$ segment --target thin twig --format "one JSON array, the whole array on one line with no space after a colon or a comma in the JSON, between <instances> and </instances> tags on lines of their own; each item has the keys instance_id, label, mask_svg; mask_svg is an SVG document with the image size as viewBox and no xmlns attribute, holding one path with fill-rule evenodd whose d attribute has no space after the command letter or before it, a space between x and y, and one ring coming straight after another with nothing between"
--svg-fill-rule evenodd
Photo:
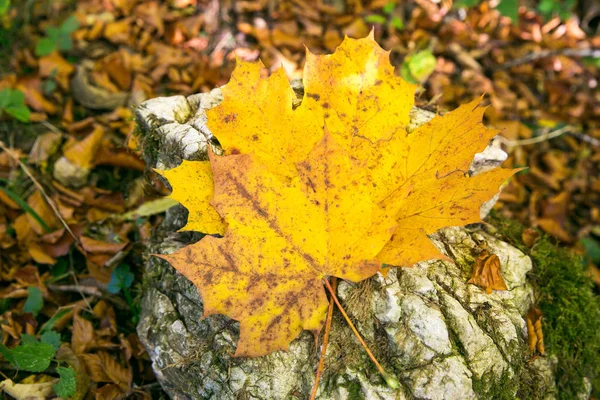
<instances>
[{"instance_id":1,"label":"thin twig","mask_svg":"<svg viewBox=\"0 0 600 400\"><path fill-rule=\"evenodd\" d=\"M100 297L102 296L102 292L99 288L91 286L73 285L64 285L48 284L47 286L51 291L64 292L71 292L82 293L87 295Z\"/></svg>"},{"instance_id":2,"label":"thin twig","mask_svg":"<svg viewBox=\"0 0 600 400\"><path fill-rule=\"evenodd\" d=\"M140 391L151 390L160 389L161 387L160 383L158 382L153 382L148 384L140 386L135 386L133 387L133 391ZM134 393L130 393L130 395L132 394Z\"/></svg>"},{"instance_id":3,"label":"thin twig","mask_svg":"<svg viewBox=\"0 0 600 400\"><path fill-rule=\"evenodd\" d=\"M64 135L66 134L63 132L54 125L50 123L47 121L41 121L41 124L53 132L56 133Z\"/></svg>"},{"instance_id":4,"label":"thin twig","mask_svg":"<svg viewBox=\"0 0 600 400\"><path fill-rule=\"evenodd\" d=\"M19 158L15 156L5 144L0 139L0 148L7 153L7 155L17 162L26 175L28 176L42 195L44 199L48 204L58 219L77 244L81 245L80 241L74 234L66 222L62 217L52 199L47 194L45 190L29 170L29 169ZM80 286L72 264L72 254L69 252L71 259L71 270L70 272L77 287ZM91 306L87 300L83 292L79 291L82 298L86 303L89 309L91 310Z\"/></svg>"},{"instance_id":5,"label":"thin twig","mask_svg":"<svg viewBox=\"0 0 600 400\"><path fill-rule=\"evenodd\" d=\"M572 57L587 57L600 58L600 49L586 48L578 48L574 49L570 48L565 49L555 50L545 50L533 53L527 55L505 63L500 67L503 69L507 69L519 65L532 62L540 59L553 57L561 55Z\"/></svg>"},{"instance_id":6,"label":"thin twig","mask_svg":"<svg viewBox=\"0 0 600 400\"><path fill-rule=\"evenodd\" d=\"M388 376L383 368L372 353L367 345L354 325L346 313L344 309L337 298L334 290L327 279L323 279L325 285L327 289L330 293L332 298L348 324L351 329L377 368L384 378L387 378Z\"/></svg>"},{"instance_id":7,"label":"thin twig","mask_svg":"<svg viewBox=\"0 0 600 400\"><path fill-rule=\"evenodd\" d=\"M311 395L310 400L315 400L320 380L324 366L325 357L329 339L330 331L331 327L334 304L333 296L331 296L328 311L325 329L321 351L317 370L314 384ZM334 292L337 288L337 278L333 277L332 279Z\"/></svg>"},{"instance_id":8,"label":"thin twig","mask_svg":"<svg viewBox=\"0 0 600 400\"><path fill-rule=\"evenodd\" d=\"M74 234L66 222L62 217L52 199L48 196L43 187L37 180L29 170L29 168L17 157L16 157L4 143L4 142L0 140L0 148L6 152L12 159L16 161L24 172L29 177L36 187L40 191L42 195L53 211L56 216L68 232L72 237L76 243L80 244L79 240Z\"/></svg>"},{"instance_id":9,"label":"thin twig","mask_svg":"<svg viewBox=\"0 0 600 400\"><path fill-rule=\"evenodd\" d=\"M511 140L498 135L497 138L500 142L510 147L529 145L544 142L560 136L564 134L574 130L575 128L568 125L554 131L549 132L545 132L538 136L532 138L519 140Z\"/></svg>"},{"instance_id":10,"label":"thin twig","mask_svg":"<svg viewBox=\"0 0 600 400\"><path fill-rule=\"evenodd\" d=\"M571 135L579 139L584 142L588 143L593 146L596 147L600 147L600 140L581 132L570 132Z\"/></svg>"}]
</instances>

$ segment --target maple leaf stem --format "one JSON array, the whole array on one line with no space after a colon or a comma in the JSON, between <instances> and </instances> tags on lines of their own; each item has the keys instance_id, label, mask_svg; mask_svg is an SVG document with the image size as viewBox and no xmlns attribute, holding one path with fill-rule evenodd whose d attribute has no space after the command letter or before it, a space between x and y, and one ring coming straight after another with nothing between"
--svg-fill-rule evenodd
<instances>
[{"instance_id":1,"label":"maple leaf stem","mask_svg":"<svg viewBox=\"0 0 600 400\"><path fill-rule=\"evenodd\" d=\"M324 282L327 289L331 294L332 298L335 303L355 335L379 371L386 381L388 385L393 388L397 388L399 384L395 378L385 372L383 368L372 353L367 345L350 319L346 313L344 309L340 303L336 295L334 290L327 279L323 279Z\"/></svg>"},{"instance_id":2,"label":"maple leaf stem","mask_svg":"<svg viewBox=\"0 0 600 400\"><path fill-rule=\"evenodd\" d=\"M311 394L310 400L315 400L320 380L324 366L325 357L328 344L332 320L333 311L334 305L334 296L332 295L329 305L325 329L318 367L316 372L315 381ZM332 280L333 284L333 291L337 290L337 278L333 276Z\"/></svg>"}]
</instances>

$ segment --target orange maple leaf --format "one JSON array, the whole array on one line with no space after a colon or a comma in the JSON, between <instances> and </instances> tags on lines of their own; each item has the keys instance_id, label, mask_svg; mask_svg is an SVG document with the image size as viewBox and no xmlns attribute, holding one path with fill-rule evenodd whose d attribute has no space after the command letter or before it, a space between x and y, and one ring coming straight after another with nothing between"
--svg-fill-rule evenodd
<instances>
[{"instance_id":1,"label":"orange maple leaf","mask_svg":"<svg viewBox=\"0 0 600 400\"><path fill-rule=\"evenodd\" d=\"M305 94L301 106L292 109L293 93L282 68L269 77L261 76L262 64L239 62L229 83L223 88L224 102L208 112L209 126L223 147L223 156L209 155L214 185L210 185L208 163L186 162L174 169L162 172L174 188L173 196L191 210L187 229L196 229L204 223L206 233L225 233L223 237L207 236L171 255L160 255L196 285L204 301L204 315L224 314L240 322L240 338L235 356L260 356L286 347L304 329L318 332L322 327L328 305L321 280L330 275L356 282L374 275L384 263L405 267L424 260L444 257L426 237L440 228L478 222L480 205L491 198L514 170L497 169L471 178L466 172L476 152L481 152L496 133L480 124L484 110L474 101L407 134L415 87L394 76L388 53L382 50L371 36L360 40L345 39L333 55L317 56L307 53L304 77Z\"/></svg>"}]
</instances>

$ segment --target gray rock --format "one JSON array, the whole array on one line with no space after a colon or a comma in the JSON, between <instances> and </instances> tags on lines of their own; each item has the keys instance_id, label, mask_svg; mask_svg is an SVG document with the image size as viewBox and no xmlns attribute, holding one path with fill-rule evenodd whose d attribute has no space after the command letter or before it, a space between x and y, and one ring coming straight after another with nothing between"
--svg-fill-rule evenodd
<instances>
[{"instance_id":1,"label":"gray rock","mask_svg":"<svg viewBox=\"0 0 600 400\"><path fill-rule=\"evenodd\" d=\"M532 261L517 249L497 239L480 226L467 228L447 228L431 236L436 246L453 260L424 262L412 268L391 269L386 277L378 275L359 283L339 282L338 297L379 360L387 371L398 379L401 388L390 389L371 363L341 316L334 314L324 373L317 399L472 399L515 398L522 382L535 382L539 399L554 399L553 363L528 363L529 356L526 347L526 326L523 316L533 302L533 291L525 278ZM239 323L217 314L203 319L202 299L193 285L164 261L150 256L146 266L139 336L148 351L158 378L166 392L175 399L307 399L310 393L320 350L311 334L305 331L290 344L290 349L254 359L232 357L239 334ZM206 94L147 101L137 115L142 133L154 147L146 148L147 158L165 167L174 167L183 159L199 159L213 137L206 125L205 109L220 102L220 90ZM187 211L178 205L169 210L161 228L155 232L148 252L168 254L201 238L199 233L174 233L186 223ZM466 283L471 274L474 262L483 245L500 257L504 277L509 290L487 294L480 288Z\"/></svg>"},{"instance_id":2,"label":"gray rock","mask_svg":"<svg viewBox=\"0 0 600 400\"><path fill-rule=\"evenodd\" d=\"M113 110L118 107L123 106L127 103L129 95L127 92L111 92L106 89L94 85L90 76L95 67L95 63L91 60L82 60L78 65L75 73L70 82L71 93L76 102L87 108L98 110Z\"/></svg>"},{"instance_id":3,"label":"gray rock","mask_svg":"<svg viewBox=\"0 0 600 400\"><path fill-rule=\"evenodd\" d=\"M190 105L184 96L179 95L170 97L160 97L145 101L140 106L136 108L136 120L142 125L142 129L148 130L155 129L161 126L175 122L180 123L185 123L189 118L192 113Z\"/></svg>"},{"instance_id":4,"label":"gray rock","mask_svg":"<svg viewBox=\"0 0 600 400\"><path fill-rule=\"evenodd\" d=\"M72 163L64 156L62 156L54 163L53 174L54 178L62 184L69 187L78 188L84 186L87 182L91 169L77 166Z\"/></svg>"}]
</instances>

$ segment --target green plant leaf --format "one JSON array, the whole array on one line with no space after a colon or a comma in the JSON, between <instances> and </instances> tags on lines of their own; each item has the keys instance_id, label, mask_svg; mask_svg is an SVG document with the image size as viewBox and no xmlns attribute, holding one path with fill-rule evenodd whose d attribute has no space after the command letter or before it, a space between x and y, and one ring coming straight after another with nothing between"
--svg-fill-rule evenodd
<instances>
[{"instance_id":1,"label":"green plant leaf","mask_svg":"<svg viewBox=\"0 0 600 400\"><path fill-rule=\"evenodd\" d=\"M425 80L435 69L437 62L437 60L430 50L424 50L414 54L408 58L405 62L410 72L410 74L414 81L421 82Z\"/></svg>"},{"instance_id":2,"label":"green plant leaf","mask_svg":"<svg viewBox=\"0 0 600 400\"><path fill-rule=\"evenodd\" d=\"M510 18L514 24L518 23L518 16L519 0L501 0L496 8L502 15Z\"/></svg>"},{"instance_id":3,"label":"green plant leaf","mask_svg":"<svg viewBox=\"0 0 600 400\"><path fill-rule=\"evenodd\" d=\"M553 0L541 0L538 4L537 8L540 13L545 16L551 15L554 13L556 6L557 8L557 4L558 3Z\"/></svg>"},{"instance_id":4,"label":"green plant leaf","mask_svg":"<svg viewBox=\"0 0 600 400\"><path fill-rule=\"evenodd\" d=\"M61 340L61 336L58 332L54 331L47 331L42 334L40 338L41 342L49 344L53 346L55 350L58 350L62 341Z\"/></svg>"},{"instance_id":5,"label":"green plant leaf","mask_svg":"<svg viewBox=\"0 0 600 400\"><path fill-rule=\"evenodd\" d=\"M71 396L75 393L77 384L75 372L73 368L69 366L70 367L57 367L56 370L60 378L59 382L52 386L57 396L61 398L67 398Z\"/></svg>"},{"instance_id":6,"label":"green plant leaf","mask_svg":"<svg viewBox=\"0 0 600 400\"><path fill-rule=\"evenodd\" d=\"M0 109L4 109L6 107L10 105L11 93L12 89L8 88L3 88L5 89L0 90Z\"/></svg>"},{"instance_id":7,"label":"green plant leaf","mask_svg":"<svg viewBox=\"0 0 600 400\"><path fill-rule=\"evenodd\" d=\"M466 8L473 7L479 4L481 0L458 0L453 2L453 8Z\"/></svg>"},{"instance_id":8,"label":"green plant leaf","mask_svg":"<svg viewBox=\"0 0 600 400\"><path fill-rule=\"evenodd\" d=\"M593 239L589 237L585 237L580 240L581 244L584 248L586 256L594 263L600 263L600 243Z\"/></svg>"},{"instance_id":9,"label":"green plant leaf","mask_svg":"<svg viewBox=\"0 0 600 400\"><path fill-rule=\"evenodd\" d=\"M77 19L74 15L72 15L66 19L62 24L60 28L60 31L65 34L70 34L76 30L79 26L79 23Z\"/></svg>"},{"instance_id":10,"label":"green plant leaf","mask_svg":"<svg viewBox=\"0 0 600 400\"><path fill-rule=\"evenodd\" d=\"M395 29L399 30L403 30L404 28L404 23L402 19L398 16L393 16L391 20L390 21L390 25L394 27Z\"/></svg>"},{"instance_id":11,"label":"green plant leaf","mask_svg":"<svg viewBox=\"0 0 600 400\"><path fill-rule=\"evenodd\" d=\"M40 289L36 287L30 286L28 290L29 295L25 303L24 307L24 311L33 313L35 317L43 307L44 302L43 299L43 295Z\"/></svg>"},{"instance_id":12,"label":"green plant leaf","mask_svg":"<svg viewBox=\"0 0 600 400\"><path fill-rule=\"evenodd\" d=\"M10 349L8 349L5 345L0 342L0 354L9 362L13 365L16 366L16 362L14 358L11 353Z\"/></svg>"},{"instance_id":13,"label":"green plant leaf","mask_svg":"<svg viewBox=\"0 0 600 400\"><path fill-rule=\"evenodd\" d=\"M394 1L390 1L383 6L382 10L385 14L389 15L393 11L396 6L396 2Z\"/></svg>"},{"instance_id":14,"label":"green plant leaf","mask_svg":"<svg viewBox=\"0 0 600 400\"><path fill-rule=\"evenodd\" d=\"M400 74L403 79L408 82L414 84L420 83L416 81L412 76L408 65L408 61L405 61L401 66L400 70Z\"/></svg>"},{"instance_id":15,"label":"green plant leaf","mask_svg":"<svg viewBox=\"0 0 600 400\"><path fill-rule=\"evenodd\" d=\"M6 14L10 6L10 0L0 0L0 16L2 16Z\"/></svg>"},{"instance_id":16,"label":"green plant leaf","mask_svg":"<svg viewBox=\"0 0 600 400\"><path fill-rule=\"evenodd\" d=\"M53 52L56 48L56 43L52 38L48 37L43 37L38 41L36 46L35 51L36 56L44 56L48 55Z\"/></svg>"},{"instance_id":17,"label":"green plant leaf","mask_svg":"<svg viewBox=\"0 0 600 400\"><path fill-rule=\"evenodd\" d=\"M576 4L576 0L541 0L538 4L537 9L539 13L543 15L545 19L551 19L554 15L558 15L562 19L568 19Z\"/></svg>"},{"instance_id":18,"label":"green plant leaf","mask_svg":"<svg viewBox=\"0 0 600 400\"><path fill-rule=\"evenodd\" d=\"M54 282L58 280L68 274L69 266L68 260L64 257L60 257L57 261L55 265L51 267L50 272L53 278L52 278L51 282Z\"/></svg>"},{"instance_id":19,"label":"green plant leaf","mask_svg":"<svg viewBox=\"0 0 600 400\"><path fill-rule=\"evenodd\" d=\"M587 57L583 58L583 60L586 65L590 65L600 68L600 57L595 57L597 58L591 57Z\"/></svg>"},{"instance_id":20,"label":"green plant leaf","mask_svg":"<svg viewBox=\"0 0 600 400\"><path fill-rule=\"evenodd\" d=\"M0 299L0 315L7 311L11 308L11 303L10 299Z\"/></svg>"},{"instance_id":21,"label":"green plant leaf","mask_svg":"<svg viewBox=\"0 0 600 400\"><path fill-rule=\"evenodd\" d=\"M48 37L54 41L56 42L58 39L62 34L61 30L59 28L52 26L50 26L45 29Z\"/></svg>"},{"instance_id":22,"label":"green plant leaf","mask_svg":"<svg viewBox=\"0 0 600 400\"><path fill-rule=\"evenodd\" d=\"M37 338L33 335L27 334L21 334L20 338L21 340L21 344L24 345L29 345L33 344L38 343L38 342Z\"/></svg>"},{"instance_id":23,"label":"green plant leaf","mask_svg":"<svg viewBox=\"0 0 600 400\"><path fill-rule=\"evenodd\" d=\"M380 24L385 24L387 20L386 17L383 16L378 14L372 14L370 15L369 15L364 18L365 22L369 23Z\"/></svg>"},{"instance_id":24,"label":"green plant leaf","mask_svg":"<svg viewBox=\"0 0 600 400\"><path fill-rule=\"evenodd\" d=\"M29 122L30 120L31 112L28 107L22 105L20 106L10 106L5 108L4 111L13 117L17 120L21 122Z\"/></svg>"},{"instance_id":25,"label":"green plant leaf","mask_svg":"<svg viewBox=\"0 0 600 400\"><path fill-rule=\"evenodd\" d=\"M108 285L107 290L111 293L115 294L119 293L123 289L128 289L131 285L133 283L134 275L130 270L130 267L126 264L119 264L113 271L111 275L111 279Z\"/></svg>"},{"instance_id":26,"label":"green plant leaf","mask_svg":"<svg viewBox=\"0 0 600 400\"><path fill-rule=\"evenodd\" d=\"M67 51L72 49L73 45L72 38L68 35L61 35L57 40L57 45L60 50Z\"/></svg>"},{"instance_id":27,"label":"green plant leaf","mask_svg":"<svg viewBox=\"0 0 600 400\"><path fill-rule=\"evenodd\" d=\"M25 103L25 97L24 93L19 90L15 89L10 90L9 98L9 102L8 106L17 106L24 105Z\"/></svg>"},{"instance_id":28,"label":"green plant leaf","mask_svg":"<svg viewBox=\"0 0 600 400\"><path fill-rule=\"evenodd\" d=\"M19 369L31 372L41 372L47 369L56 352L53 346L47 343L38 342L33 344L21 345L9 350L16 364Z\"/></svg>"}]
</instances>

